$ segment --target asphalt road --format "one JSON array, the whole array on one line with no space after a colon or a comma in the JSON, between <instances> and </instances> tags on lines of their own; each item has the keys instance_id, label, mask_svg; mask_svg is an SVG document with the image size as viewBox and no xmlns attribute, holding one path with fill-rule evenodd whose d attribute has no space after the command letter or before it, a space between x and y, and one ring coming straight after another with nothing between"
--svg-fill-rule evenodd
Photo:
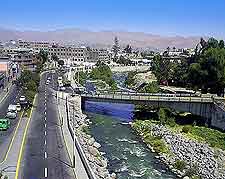
<instances>
[{"instance_id":1,"label":"asphalt road","mask_svg":"<svg viewBox=\"0 0 225 179\"><path fill-rule=\"evenodd\" d=\"M10 142L13 134L13 132L18 123L19 118L17 117L16 119L12 119L10 120L11 124L10 128L6 131L0 131L0 162L2 161L8 148ZM0 118L5 118L9 104L16 104L16 103L20 96L20 91L14 84L10 90L8 95L7 96L0 104Z\"/></svg>"},{"instance_id":2,"label":"asphalt road","mask_svg":"<svg viewBox=\"0 0 225 179\"><path fill-rule=\"evenodd\" d=\"M70 165L71 164L69 158L64 141L62 136L60 122L58 118L58 114L56 100L53 90L56 89L55 76L57 75L50 74L46 74L42 76L39 92L37 99L37 104L35 104L33 115L28 133L26 146L25 147L24 156L22 161L20 173L19 175L21 179L40 179L44 178L57 179L70 179L75 178L73 171ZM52 78L51 82L48 86L44 84L49 76Z\"/></svg>"}]
</instances>

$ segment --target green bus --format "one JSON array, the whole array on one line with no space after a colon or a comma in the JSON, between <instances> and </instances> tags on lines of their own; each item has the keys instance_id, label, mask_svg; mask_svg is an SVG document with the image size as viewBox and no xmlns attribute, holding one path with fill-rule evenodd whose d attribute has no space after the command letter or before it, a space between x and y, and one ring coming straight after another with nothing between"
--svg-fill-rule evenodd
<instances>
[{"instance_id":1,"label":"green bus","mask_svg":"<svg viewBox=\"0 0 225 179\"><path fill-rule=\"evenodd\" d=\"M8 119L0 119L0 130L5 130L9 129L10 125L10 120Z\"/></svg>"}]
</instances>

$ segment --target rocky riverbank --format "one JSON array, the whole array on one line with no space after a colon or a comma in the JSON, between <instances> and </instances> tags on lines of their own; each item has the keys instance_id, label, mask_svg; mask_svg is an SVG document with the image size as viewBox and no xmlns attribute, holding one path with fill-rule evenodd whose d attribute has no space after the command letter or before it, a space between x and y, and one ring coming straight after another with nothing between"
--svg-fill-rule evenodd
<instances>
[{"instance_id":1,"label":"rocky riverbank","mask_svg":"<svg viewBox=\"0 0 225 179\"><path fill-rule=\"evenodd\" d=\"M168 165L169 168L181 178L184 177L185 179L190 177L191 178L214 179L225 179L225 153L223 150L210 147L207 143L201 143L193 139L188 138L181 133L176 133L164 126L156 124L150 122L142 121L143 122L138 121L131 125L138 133L142 138L144 142L149 141L145 139L150 135L153 137L156 137L163 141L169 150L166 152L159 153L159 155L157 158L161 159L161 161ZM154 146L153 148L150 143L146 143L152 151L155 152Z\"/></svg>"},{"instance_id":2,"label":"rocky riverbank","mask_svg":"<svg viewBox=\"0 0 225 179\"><path fill-rule=\"evenodd\" d=\"M69 108L71 117L69 118L72 119L73 115L71 114L73 114L72 110L76 110L76 123L74 127L76 128L76 134L77 138L88 161L88 163L92 170L94 174L96 179L113 179L117 178L115 173L110 174L107 168L108 164L108 162L106 159L99 150L101 146L95 139L95 138L90 135L88 131L88 125L90 124L90 120L86 118L88 117L87 116L83 114L80 108L80 104L77 105L72 105L76 108L74 109L70 109ZM79 98L78 100L72 101L79 103ZM73 121L71 120L71 125L73 125Z\"/></svg>"}]
</instances>

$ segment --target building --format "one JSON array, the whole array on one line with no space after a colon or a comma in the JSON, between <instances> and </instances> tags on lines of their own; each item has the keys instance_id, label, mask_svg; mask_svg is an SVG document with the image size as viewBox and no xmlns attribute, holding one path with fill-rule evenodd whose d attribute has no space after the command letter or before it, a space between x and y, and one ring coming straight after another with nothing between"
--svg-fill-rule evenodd
<instances>
[{"instance_id":1,"label":"building","mask_svg":"<svg viewBox=\"0 0 225 179\"><path fill-rule=\"evenodd\" d=\"M93 49L88 48L87 51L87 61L89 62L93 62L97 63L95 62L100 61L106 62L104 61L109 61L109 55L107 50L105 49L97 49L91 48Z\"/></svg>"},{"instance_id":2,"label":"building","mask_svg":"<svg viewBox=\"0 0 225 179\"><path fill-rule=\"evenodd\" d=\"M17 42L17 46L21 48L31 48L35 51L39 51L38 52L41 50L48 51L49 47L50 47L50 43L46 42L42 42L34 41L31 42L19 40Z\"/></svg>"},{"instance_id":3,"label":"building","mask_svg":"<svg viewBox=\"0 0 225 179\"><path fill-rule=\"evenodd\" d=\"M28 48L15 48L5 47L4 49L3 47L2 53L5 57L6 56L10 57L12 62L21 66L25 66L30 68L34 68L36 64L36 56L33 50Z\"/></svg>"},{"instance_id":4,"label":"building","mask_svg":"<svg viewBox=\"0 0 225 179\"><path fill-rule=\"evenodd\" d=\"M10 57L4 56L0 56L0 72L1 74L5 74L8 75L9 74L10 64L10 60L11 62Z\"/></svg>"},{"instance_id":5,"label":"building","mask_svg":"<svg viewBox=\"0 0 225 179\"><path fill-rule=\"evenodd\" d=\"M53 55L55 55L60 59L66 61L70 61L69 64L72 65L77 63L75 62L85 62L87 58L87 51L86 47L69 47L54 45L52 45L49 49L48 51L50 59Z\"/></svg>"}]
</instances>

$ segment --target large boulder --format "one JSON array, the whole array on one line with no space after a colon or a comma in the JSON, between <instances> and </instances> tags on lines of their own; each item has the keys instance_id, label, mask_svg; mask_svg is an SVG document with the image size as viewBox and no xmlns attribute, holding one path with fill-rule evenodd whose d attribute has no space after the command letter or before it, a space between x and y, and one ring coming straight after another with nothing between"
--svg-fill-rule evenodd
<instances>
[{"instance_id":1,"label":"large boulder","mask_svg":"<svg viewBox=\"0 0 225 179\"><path fill-rule=\"evenodd\" d=\"M88 149L91 154L96 157L100 156L100 153L95 147L89 146Z\"/></svg>"}]
</instances>

